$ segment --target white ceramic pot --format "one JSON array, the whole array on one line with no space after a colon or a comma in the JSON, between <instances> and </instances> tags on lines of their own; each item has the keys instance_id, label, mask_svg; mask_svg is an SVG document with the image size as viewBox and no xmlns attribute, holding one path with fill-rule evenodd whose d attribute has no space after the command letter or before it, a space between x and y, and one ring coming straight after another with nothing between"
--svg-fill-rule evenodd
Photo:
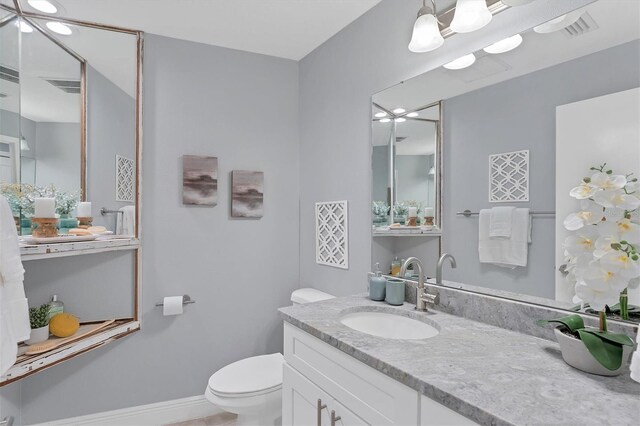
<instances>
[{"instance_id":1,"label":"white ceramic pot","mask_svg":"<svg viewBox=\"0 0 640 426\"><path fill-rule=\"evenodd\" d=\"M633 350L633 346L623 346L622 362L620 368L614 370L610 370L601 365L591 354L587 348L581 340L562 332L557 327L554 331L561 350L564 361L571 366L580 370L593 374L605 376L615 376L620 374L627 369L628 361Z\"/></svg>"},{"instance_id":2,"label":"white ceramic pot","mask_svg":"<svg viewBox=\"0 0 640 426\"><path fill-rule=\"evenodd\" d=\"M30 339L25 342L27 345L31 345L42 342L48 340L49 336L49 325L35 329L31 329Z\"/></svg>"}]
</instances>

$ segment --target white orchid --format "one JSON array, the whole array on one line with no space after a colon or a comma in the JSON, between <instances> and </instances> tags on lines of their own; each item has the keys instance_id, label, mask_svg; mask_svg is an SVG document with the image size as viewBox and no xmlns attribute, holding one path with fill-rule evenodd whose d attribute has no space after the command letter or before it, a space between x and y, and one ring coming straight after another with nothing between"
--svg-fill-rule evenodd
<instances>
[{"instance_id":1,"label":"white orchid","mask_svg":"<svg viewBox=\"0 0 640 426\"><path fill-rule=\"evenodd\" d=\"M572 188L570 192L570 196L579 200L591 198L596 192L601 191L601 189L593 185L591 185L583 181L579 186Z\"/></svg>"},{"instance_id":2,"label":"white orchid","mask_svg":"<svg viewBox=\"0 0 640 426\"><path fill-rule=\"evenodd\" d=\"M587 253L592 253L596 248L596 242L598 235L597 230L595 226L587 226L578 230L575 235L571 235L566 238L564 242L564 251L567 256L574 257Z\"/></svg>"},{"instance_id":3,"label":"white orchid","mask_svg":"<svg viewBox=\"0 0 640 426\"><path fill-rule=\"evenodd\" d=\"M600 262L603 267L612 270L616 270L616 273L625 280L625 284L628 284L628 281L635 278L640 277L640 264L638 261L634 261L626 252L618 250L615 250L603 256Z\"/></svg>"},{"instance_id":4,"label":"white orchid","mask_svg":"<svg viewBox=\"0 0 640 426\"><path fill-rule=\"evenodd\" d=\"M614 175L606 173L601 171L593 174L590 180L590 184L598 188L605 190L615 190L624 188L627 183L627 178L622 175Z\"/></svg>"},{"instance_id":5,"label":"white orchid","mask_svg":"<svg viewBox=\"0 0 640 426\"><path fill-rule=\"evenodd\" d=\"M616 190L603 190L596 192L593 196L593 200L602 207L609 208L618 208L628 210L634 210L640 207L640 199L634 195L628 194L622 189Z\"/></svg>"},{"instance_id":6,"label":"white orchid","mask_svg":"<svg viewBox=\"0 0 640 426\"><path fill-rule=\"evenodd\" d=\"M640 226L627 218L623 218L614 222L608 221L604 222L598 226L598 231L601 236L610 236L617 241L611 241L614 242L625 241L632 244L640 243Z\"/></svg>"},{"instance_id":7,"label":"white orchid","mask_svg":"<svg viewBox=\"0 0 640 426\"><path fill-rule=\"evenodd\" d=\"M595 250L593 251L593 255L595 259L599 259L603 257L607 254L614 250L611 244L619 244L620 240L617 234L611 234L609 235L601 236L596 240L595 245Z\"/></svg>"},{"instance_id":8,"label":"white orchid","mask_svg":"<svg viewBox=\"0 0 640 426\"><path fill-rule=\"evenodd\" d=\"M610 305L618 303L619 293L606 288L598 288L579 281L576 283L575 288L576 297L573 299L575 303L580 303L581 305L588 304L594 309L598 311L604 310L606 305Z\"/></svg>"},{"instance_id":9,"label":"white orchid","mask_svg":"<svg viewBox=\"0 0 640 426\"><path fill-rule=\"evenodd\" d=\"M586 225L595 225L602 221L603 215L603 210L601 206L590 200L581 200L581 211L569 214L564 221L564 225L567 230L572 231L578 230L582 228Z\"/></svg>"}]
</instances>

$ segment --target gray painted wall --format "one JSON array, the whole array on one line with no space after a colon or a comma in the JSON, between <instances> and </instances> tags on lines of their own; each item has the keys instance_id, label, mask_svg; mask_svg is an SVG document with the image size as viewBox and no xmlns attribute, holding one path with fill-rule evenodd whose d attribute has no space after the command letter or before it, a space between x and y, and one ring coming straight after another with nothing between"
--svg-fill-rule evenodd
<instances>
[{"instance_id":1,"label":"gray painted wall","mask_svg":"<svg viewBox=\"0 0 640 426\"><path fill-rule=\"evenodd\" d=\"M37 143L38 149L36 159L36 184L42 186L53 184L59 189L69 192L80 191L81 184L80 175L80 124L74 123L37 122L36 126L37 130Z\"/></svg>"},{"instance_id":2,"label":"gray painted wall","mask_svg":"<svg viewBox=\"0 0 640 426\"><path fill-rule=\"evenodd\" d=\"M396 175L397 201L417 201L424 205L428 203L429 185L428 172L432 164L431 157L426 155L397 155L395 160L396 164Z\"/></svg>"},{"instance_id":3,"label":"gray painted wall","mask_svg":"<svg viewBox=\"0 0 640 426\"><path fill-rule=\"evenodd\" d=\"M490 154L528 149L530 153L530 203L499 203L546 211L555 211L555 178L556 106L617 92L640 86L640 41L634 41L456 97L444 102L444 145L445 197L443 204L447 227L443 241L445 251L455 254L459 267L446 273L449 278L456 281L554 299L555 295L555 221L553 217L534 216L528 267L510 270L478 262L478 219L455 216L455 212L469 209L473 211L494 206L488 202L488 158Z\"/></svg>"},{"instance_id":4,"label":"gray painted wall","mask_svg":"<svg viewBox=\"0 0 640 426\"><path fill-rule=\"evenodd\" d=\"M94 224L106 226L110 230L115 231L116 223L116 215L100 216L99 211L101 207L116 210L130 203L116 201L115 184L115 156L119 155L135 160L135 139L136 121L135 100L113 83L92 67L88 65L87 70L87 159L88 171L87 190L88 200L92 202Z\"/></svg>"},{"instance_id":5,"label":"gray painted wall","mask_svg":"<svg viewBox=\"0 0 640 426\"><path fill-rule=\"evenodd\" d=\"M371 95L377 92L504 38L591 2L590 0L539 0L524 6L510 9L494 17L490 25L471 34L458 34L446 40L444 46L436 51L425 54L413 54L406 49L410 38L411 25L422 2L418 0L406 1L385 0L300 61L300 170L300 186L305 189L300 193L300 238L301 282L338 295L345 295L366 290L366 272L371 270L372 245L370 221L360 219L370 217L371 176ZM317 265L315 259L314 203L319 201L340 200L349 200L350 228L350 269L344 270ZM428 264L433 264L438 252L436 243L430 242L421 255ZM376 242L373 256L391 251Z\"/></svg>"},{"instance_id":6,"label":"gray painted wall","mask_svg":"<svg viewBox=\"0 0 640 426\"><path fill-rule=\"evenodd\" d=\"M242 357L282 351L282 325L275 309L288 305L291 291L298 287L298 176L298 65L292 61L146 34L145 38L144 113L143 279L142 298L143 330L108 346L49 369L22 381L22 415L25 424L202 394L210 375L219 368ZM181 204L181 156L185 154L215 155L219 158L219 203L217 207L186 207ZM230 220L229 215L229 172L234 169L265 171L265 216L259 220ZM198 302L188 307L182 316L164 318L154 305L165 296L189 293ZM59 260L68 269L82 264L83 259ZM110 278L96 275L97 281L109 286Z\"/></svg>"},{"instance_id":7,"label":"gray painted wall","mask_svg":"<svg viewBox=\"0 0 640 426\"><path fill-rule=\"evenodd\" d=\"M372 201L383 201L388 202L389 174L389 146L374 146L372 150L372 165L371 163L373 177L372 188Z\"/></svg>"},{"instance_id":8,"label":"gray painted wall","mask_svg":"<svg viewBox=\"0 0 640 426\"><path fill-rule=\"evenodd\" d=\"M23 117L21 124L19 114L9 111L0 109L0 134L17 138L22 134L27 140L30 147L30 151L23 151L20 155L35 159L36 151L36 122Z\"/></svg>"}]
</instances>

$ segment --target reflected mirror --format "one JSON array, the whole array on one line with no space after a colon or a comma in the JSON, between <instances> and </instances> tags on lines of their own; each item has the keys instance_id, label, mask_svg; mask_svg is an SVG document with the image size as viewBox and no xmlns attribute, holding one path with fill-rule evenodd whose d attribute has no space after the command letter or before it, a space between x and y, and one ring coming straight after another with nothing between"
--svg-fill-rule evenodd
<instances>
[{"instance_id":1,"label":"reflected mirror","mask_svg":"<svg viewBox=\"0 0 640 426\"><path fill-rule=\"evenodd\" d=\"M600 265L598 256L614 251L609 240L640 244L637 207L633 202L605 208L588 194L586 203L599 209L592 217L620 225L609 232L571 213L585 211L584 202L569 195L572 188L579 187L585 177L596 180L594 168L622 176L630 185L616 190L627 201L638 195L633 180L640 172L640 2L598 0L574 12L561 26L544 23L518 33L522 39L505 49L488 48L472 52L476 61L461 70L441 67L373 95L373 200L398 201L387 194L401 194L403 180L398 169L399 147L413 134L400 132L409 121L380 123L384 117L374 115L400 107L406 110L440 102L441 154L442 193L441 244L429 238L373 238L372 263L380 262L383 272L389 273L393 259L415 255L424 261L429 278L435 276L435 263L442 252L454 254L458 268L445 270L445 285L570 310L587 310L584 293L576 294L576 283L581 281L580 263L586 259ZM505 207L511 223L507 237L493 234L491 216L501 214L493 207ZM640 306L640 292L634 280L624 278L629 305ZM640 308L632 307L625 317L633 321L640 319ZM610 314L619 320L623 315L618 305L610 303ZM392 163L388 156L395 152L395 173L387 173ZM421 176L421 184L426 188L430 177ZM576 226L585 228L585 234L576 231ZM604 252L595 251L596 243Z\"/></svg>"},{"instance_id":2,"label":"reflected mirror","mask_svg":"<svg viewBox=\"0 0 640 426\"><path fill-rule=\"evenodd\" d=\"M63 234L80 224L76 217L93 217L92 224L105 226L108 231L128 235L136 235L137 164L139 111L139 84L141 36L139 32L41 17L25 9L25 16L17 17L0 4L2 15L0 30L0 151L0 183L3 195L8 198L22 234L30 234L34 197L55 197L59 231ZM92 204L78 211L79 201L88 201Z\"/></svg>"}]
</instances>

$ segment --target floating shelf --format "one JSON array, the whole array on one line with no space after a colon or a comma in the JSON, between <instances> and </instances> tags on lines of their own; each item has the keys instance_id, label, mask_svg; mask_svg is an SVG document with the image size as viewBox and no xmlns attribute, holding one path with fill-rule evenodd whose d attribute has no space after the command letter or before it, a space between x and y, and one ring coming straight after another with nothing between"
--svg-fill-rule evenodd
<instances>
[{"instance_id":1,"label":"floating shelf","mask_svg":"<svg viewBox=\"0 0 640 426\"><path fill-rule=\"evenodd\" d=\"M372 233L372 237L439 237L443 234L440 229L434 230L408 229L382 230L378 230L374 229Z\"/></svg>"},{"instance_id":2,"label":"floating shelf","mask_svg":"<svg viewBox=\"0 0 640 426\"><path fill-rule=\"evenodd\" d=\"M133 250L140 247L140 240L133 238L129 239L122 239L100 240L81 242L68 242L53 244L21 244L20 248L22 260L24 261L81 255L123 250Z\"/></svg>"},{"instance_id":3,"label":"floating shelf","mask_svg":"<svg viewBox=\"0 0 640 426\"><path fill-rule=\"evenodd\" d=\"M105 329L80 339L61 346L44 353L33 355L19 355L15 364L2 376L0 376L0 387L21 379L42 370L50 367L59 363L107 344L113 341L140 329L140 322L130 318L119 319ZM26 348L26 346L21 345L20 348Z\"/></svg>"}]
</instances>

